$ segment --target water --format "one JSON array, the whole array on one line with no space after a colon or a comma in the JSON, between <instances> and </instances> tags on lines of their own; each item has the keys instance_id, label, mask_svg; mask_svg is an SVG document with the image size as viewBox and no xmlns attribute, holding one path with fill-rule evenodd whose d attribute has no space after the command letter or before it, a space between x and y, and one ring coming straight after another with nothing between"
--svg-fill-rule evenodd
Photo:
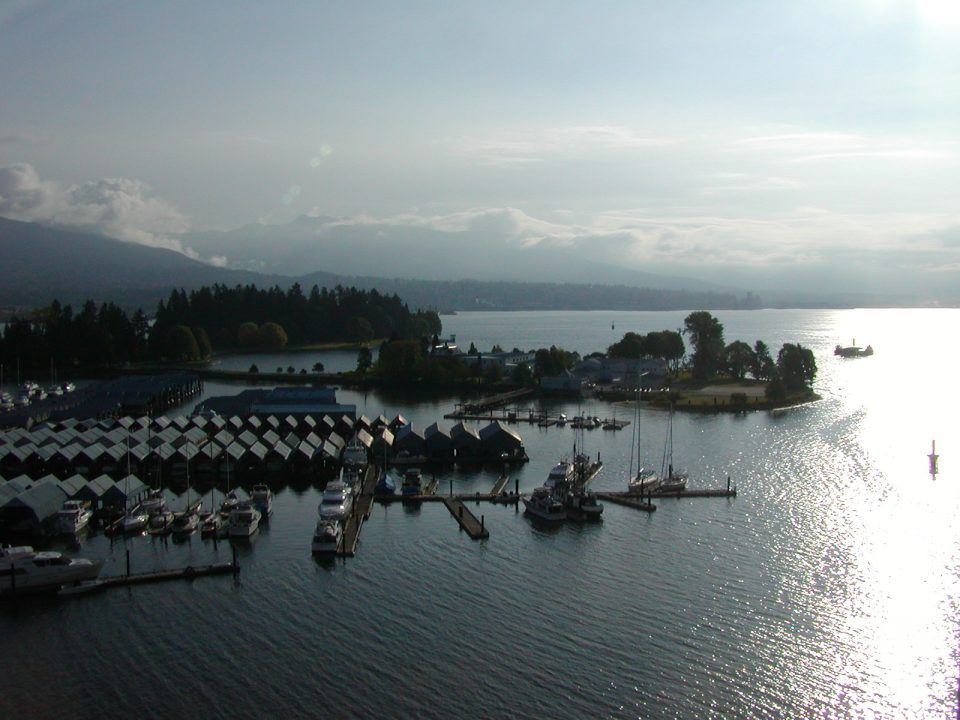
<instances>
[{"instance_id":1,"label":"water","mask_svg":"<svg viewBox=\"0 0 960 720\"><path fill-rule=\"evenodd\" d=\"M64 601L40 600L0 609L0 709L3 716L59 717L67 706L76 717L207 715L214 717L613 717L618 718L955 717L960 559L957 475L951 457L958 443L955 413L959 394L951 373L958 342L950 333L960 313L947 310L717 312L730 339L764 339L775 352L784 341L799 341L817 354L819 403L789 411L741 416L677 414L674 423L675 455L695 486L719 486L729 474L740 490L736 499L661 500L653 515L607 504L603 524L540 530L509 507L479 506L492 536L479 544L468 539L441 505L375 507L356 558L326 566L311 559L309 548L319 490L279 491L270 526L241 551L241 576L123 589ZM683 313L476 313L443 318L462 345L533 347L554 344L584 353L605 347L626 332L681 327ZM81 554L108 559L107 573L123 572L127 547L135 570L228 560L229 547L194 538L188 545L164 545L145 537L116 542L94 536ZM539 484L554 461L572 446L573 430L518 425L532 461L515 472L522 490ZM370 416L401 412L422 428L451 408L452 398L413 402L402 397L342 390L337 396ZM622 489L631 453L631 429L585 433L586 450L606 461L597 489ZM663 413L644 408L639 421L641 454L659 459L667 421ZM441 489L487 490L495 472L441 477ZM841 360L832 355L833 345L854 338L878 351L871 359ZM925 471L932 438L944 456L935 482ZM581 410L608 417L615 408L590 400ZM208 382L206 393L236 392L237 386ZM633 417L630 405L617 405L617 417ZM576 404L547 404L573 415Z\"/></svg>"}]
</instances>

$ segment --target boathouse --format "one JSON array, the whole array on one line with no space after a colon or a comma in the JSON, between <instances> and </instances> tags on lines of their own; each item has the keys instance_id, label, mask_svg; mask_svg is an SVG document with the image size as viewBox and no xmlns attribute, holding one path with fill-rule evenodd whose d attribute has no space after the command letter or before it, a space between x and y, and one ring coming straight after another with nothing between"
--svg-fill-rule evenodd
<instances>
[{"instance_id":1,"label":"boathouse","mask_svg":"<svg viewBox=\"0 0 960 720\"><path fill-rule=\"evenodd\" d=\"M479 433L474 428L467 426L461 421L454 425L450 432L452 448L456 461L461 462L479 462L481 459L481 445Z\"/></svg>"},{"instance_id":2,"label":"boathouse","mask_svg":"<svg viewBox=\"0 0 960 720\"><path fill-rule=\"evenodd\" d=\"M481 454L484 462L522 462L528 460L520 436L513 430L503 425L499 421L495 420L480 430L479 434L481 443Z\"/></svg>"},{"instance_id":3,"label":"boathouse","mask_svg":"<svg viewBox=\"0 0 960 720\"><path fill-rule=\"evenodd\" d=\"M434 462L443 463L452 462L454 457L453 446L450 434L446 431L440 428L436 422L425 429L424 436L424 446L426 455L429 461Z\"/></svg>"},{"instance_id":4,"label":"boathouse","mask_svg":"<svg viewBox=\"0 0 960 720\"><path fill-rule=\"evenodd\" d=\"M39 483L8 500L0 509L0 534L5 536L18 535L36 535L41 534L45 526L58 512L67 496L55 482Z\"/></svg>"}]
</instances>

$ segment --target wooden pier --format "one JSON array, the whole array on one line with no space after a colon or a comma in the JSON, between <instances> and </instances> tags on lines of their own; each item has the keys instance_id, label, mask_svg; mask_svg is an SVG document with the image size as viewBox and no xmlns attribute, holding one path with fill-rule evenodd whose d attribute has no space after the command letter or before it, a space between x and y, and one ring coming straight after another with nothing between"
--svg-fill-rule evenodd
<instances>
[{"instance_id":1,"label":"wooden pier","mask_svg":"<svg viewBox=\"0 0 960 720\"><path fill-rule=\"evenodd\" d=\"M349 516L345 522L341 542L336 554L341 557L353 557L356 552L356 547L363 522L370 517L376 484L379 478L379 467L372 464L367 467L360 493L355 499Z\"/></svg>"},{"instance_id":2,"label":"wooden pier","mask_svg":"<svg viewBox=\"0 0 960 720\"><path fill-rule=\"evenodd\" d=\"M596 493L597 498L606 501L616 504L647 512L653 512L658 508L650 502L643 499L648 496L633 495L626 493Z\"/></svg>"},{"instance_id":3,"label":"wooden pier","mask_svg":"<svg viewBox=\"0 0 960 720\"><path fill-rule=\"evenodd\" d=\"M232 562L198 566L188 566L181 568L103 577L96 580L80 582L63 586L58 594L64 596L81 594L116 587L124 587L163 582L182 579L191 580L196 578L223 575L235 575L239 573L239 565Z\"/></svg>"},{"instance_id":4,"label":"wooden pier","mask_svg":"<svg viewBox=\"0 0 960 720\"><path fill-rule=\"evenodd\" d=\"M491 494L498 495L503 492L507 483L509 478L506 474L502 474L494 485Z\"/></svg>"},{"instance_id":5,"label":"wooden pier","mask_svg":"<svg viewBox=\"0 0 960 720\"><path fill-rule=\"evenodd\" d=\"M473 540L484 539L488 538L489 534L484 525L483 521L478 521L469 509L465 507L463 501L458 497L452 497L448 496L442 498L443 502L452 515L458 522L460 526Z\"/></svg>"},{"instance_id":6,"label":"wooden pier","mask_svg":"<svg viewBox=\"0 0 960 720\"><path fill-rule=\"evenodd\" d=\"M737 497L737 492L736 487L726 489L722 488L708 489L686 489L678 491L655 491L651 494L653 498L680 498L687 497L691 498L724 497Z\"/></svg>"}]
</instances>

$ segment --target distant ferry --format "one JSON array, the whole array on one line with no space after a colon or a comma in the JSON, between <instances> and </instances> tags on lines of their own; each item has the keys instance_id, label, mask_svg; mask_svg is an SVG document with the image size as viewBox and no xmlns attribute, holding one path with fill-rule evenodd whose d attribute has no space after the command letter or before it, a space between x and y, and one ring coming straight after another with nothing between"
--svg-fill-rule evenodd
<instances>
[{"instance_id":1,"label":"distant ferry","mask_svg":"<svg viewBox=\"0 0 960 720\"><path fill-rule=\"evenodd\" d=\"M847 358L864 357L871 356L875 353L871 345L869 345L865 348L857 346L854 339L851 346L844 347L838 344L835 348L834 353L837 356Z\"/></svg>"}]
</instances>

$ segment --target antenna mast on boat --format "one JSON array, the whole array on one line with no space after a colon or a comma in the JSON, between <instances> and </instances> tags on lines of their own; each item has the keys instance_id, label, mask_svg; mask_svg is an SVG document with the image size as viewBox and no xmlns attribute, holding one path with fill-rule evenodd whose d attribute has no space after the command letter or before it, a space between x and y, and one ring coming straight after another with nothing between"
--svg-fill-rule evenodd
<instances>
[{"instance_id":1,"label":"antenna mast on boat","mask_svg":"<svg viewBox=\"0 0 960 720\"><path fill-rule=\"evenodd\" d=\"M935 439L932 442L932 449L930 454L928 454L929 466L929 472L933 480L935 480L938 473L938 460L939 456L936 452Z\"/></svg>"}]
</instances>

